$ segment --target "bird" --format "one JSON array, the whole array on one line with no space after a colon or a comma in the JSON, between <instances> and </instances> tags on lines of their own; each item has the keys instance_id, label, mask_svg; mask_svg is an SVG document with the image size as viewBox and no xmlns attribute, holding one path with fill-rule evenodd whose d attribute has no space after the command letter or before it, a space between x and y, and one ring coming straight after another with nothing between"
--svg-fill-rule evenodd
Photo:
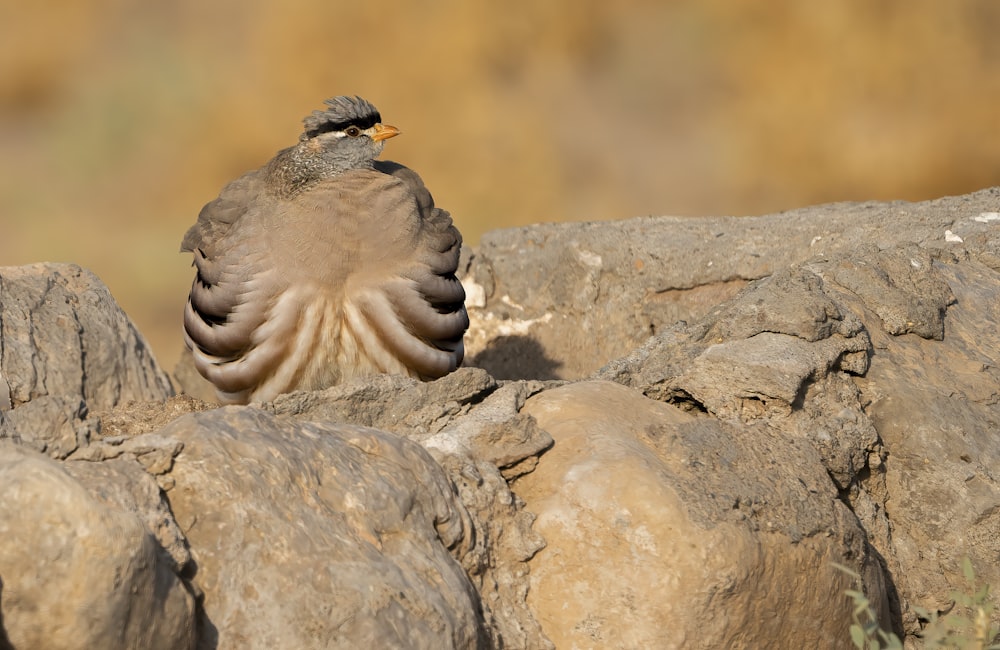
<instances>
[{"instance_id":1,"label":"bird","mask_svg":"<svg viewBox=\"0 0 1000 650\"><path fill-rule=\"evenodd\" d=\"M464 290L457 276L462 237L448 212L438 207L418 174L402 164L377 159L387 140L400 134L399 128L385 124L375 106L360 97L340 96L325 100L325 110L315 110L303 120L304 129L295 145L279 151L269 162L227 184L202 210L182 239L181 252L191 252L196 272L183 313L183 336L199 374L213 384L220 403L230 404L271 401L279 395L298 390L319 390L359 377L393 373L430 381L458 369L464 358L464 335L469 326Z\"/></svg>"}]
</instances>

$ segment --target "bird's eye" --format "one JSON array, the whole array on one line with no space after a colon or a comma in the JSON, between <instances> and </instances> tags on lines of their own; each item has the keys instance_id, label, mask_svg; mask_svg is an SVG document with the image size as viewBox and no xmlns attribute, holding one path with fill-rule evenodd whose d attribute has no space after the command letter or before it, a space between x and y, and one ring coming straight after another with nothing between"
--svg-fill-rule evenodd
<instances>
[{"instance_id":1,"label":"bird's eye","mask_svg":"<svg viewBox=\"0 0 1000 650\"><path fill-rule=\"evenodd\" d=\"M362 134L362 130L358 127L353 125L348 127L343 131L350 137L357 137Z\"/></svg>"}]
</instances>

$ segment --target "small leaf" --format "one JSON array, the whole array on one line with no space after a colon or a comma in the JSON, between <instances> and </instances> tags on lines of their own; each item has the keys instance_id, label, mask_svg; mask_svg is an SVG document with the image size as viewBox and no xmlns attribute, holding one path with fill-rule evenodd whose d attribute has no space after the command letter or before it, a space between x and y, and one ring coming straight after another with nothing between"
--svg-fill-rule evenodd
<instances>
[{"instance_id":1,"label":"small leaf","mask_svg":"<svg viewBox=\"0 0 1000 650\"><path fill-rule=\"evenodd\" d=\"M850 625L850 632L852 641L857 648L864 649L865 635L863 629L858 625Z\"/></svg>"},{"instance_id":2,"label":"small leaf","mask_svg":"<svg viewBox=\"0 0 1000 650\"><path fill-rule=\"evenodd\" d=\"M963 574L968 582L972 584L975 580L975 577L970 557L966 556L961 559L961 567Z\"/></svg>"},{"instance_id":3,"label":"small leaf","mask_svg":"<svg viewBox=\"0 0 1000 650\"><path fill-rule=\"evenodd\" d=\"M830 563L837 569L854 578L856 581L860 582L861 578L859 574L848 567L844 565L834 562Z\"/></svg>"}]
</instances>

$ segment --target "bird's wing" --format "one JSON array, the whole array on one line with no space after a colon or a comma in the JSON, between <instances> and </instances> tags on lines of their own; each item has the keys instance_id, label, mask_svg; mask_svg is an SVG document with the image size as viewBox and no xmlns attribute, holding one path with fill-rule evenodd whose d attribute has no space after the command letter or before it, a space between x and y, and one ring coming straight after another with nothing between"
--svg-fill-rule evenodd
<instances>
[{"instance_id":1,"label":"bird's wing","mask_svg":"<svg viewBox=\"0 0 1000 650\"><path fill-rule=\"evenodd\" d=\"M292 329L297 309L284 308L279 319L270 312L274 302L287 284L272 257L268 231L273 229L273 213L281 210L282 202L264 193L257 172L251 172L227 185L216 199L203 208L196 223L186 234L181 249L193 251L196 273L185 308L183 318L185 342L192 352L196 366L201 374L214 384L225 401L246 402L263 374L283 357L287 342L283 337L284 331ZM264 345L260 345L261 334L270 319L270 328L280 330Z\"/></svg>"},{"instance_id":2,"label":"bird's wing","mask_svg":"<svg viewBox=\"0 0 1000 650\"><path fill-rule=\"evenodd\" d=\"M389 169L382 171L403 182L404 193L412 197L416 204L416 215L420 224L415 248L400 269L399 275L405 281L388 283L386 290L397 317L397 322L405 327L409 337L401 337L400 355L410 353L414 367L424 379L439 377L459 367L464 357L463 337L470 323L464 304L465 292L457 275L462 239L448 212L435 206L432 197L417 172L396 163L384 162ZM397 210L405 212L405 202Z\"/></svg>"},{"instance_id":3,"label":"bird's wing","mask_svg":"<svg viewBox=\"0 0 1000 650\"><path fill-rule=\"evenodd\" d=\"M192 242L197 273L184 314L185 337L199 371L216 386L225 401L267 400L288 389L325 387L347 377L382 372L407 374L427 379L446 375L461 363L464 352L462 340L468 323L462 287L456 276L461 238L448 213L436 207L416 173L401 167L391 174L371 170L351 172L318 184L287 201L260 194L237 216L238 226L211 213ZM238 204L231 196L220 196L220 206Z\"/></svg>"},{"instance_id":4,"label":"bird's wing","mask_svg":"<svg viewBox=\"0 0 1000 650\"><path fill-rule=\"evenodd\" d=\"M424 184L420 176L413 170L397 162L385 160L376 160L373 165L375 170L394 177L402 181L407 189L413 196L417 203L418 210L423 214L434 208L434 201L431 194Z\"/></svg>"},{"instance_id":5,"label":"bird's wing","mask_svg":"<svg viewBox=\"0 0 1000 650\"><path fill-rule=\"evenodd\" d=\"M254 338L267 319L266 309L261 308L269 303L273 274L263 269L264 265L254 263L249 250L242 259L237 249L215 258L208 258L197 248L194 255L197 272L185 307L183 320L185 341L192 352L199 371L217 387L221 396L232 401L241 401L257 385L258 367L266 364L259 351L254 352ZM256 364L247 364L246 360L252 351L257 359ZM280 355L280 350L271 350L273 358Z\"/></svg>"},{"instance_id":6,"label":"bird's wing","mask_svg":"<svg viewBox=\"0 0 1000 650\"><path fill-rule=\"evenodd\" d=\"M204 249L209 248L227 233L234 224L255 204L261 192L262 185L259 169L244 175L226 185L217 198L205 205L200 212L196 223L186 232L181 245L181 252L193 252L200 248Z\"/></svg>"}]
</instances>

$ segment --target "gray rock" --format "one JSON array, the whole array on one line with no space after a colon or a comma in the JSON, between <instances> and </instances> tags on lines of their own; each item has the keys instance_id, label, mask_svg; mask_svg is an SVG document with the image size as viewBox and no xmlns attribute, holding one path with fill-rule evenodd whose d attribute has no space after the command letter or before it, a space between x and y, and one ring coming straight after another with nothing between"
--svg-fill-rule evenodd
<instances>
[{"instance_id":1,"label":"gray rock","mask_svg":"<svg viewBox=\"0 0 1000 650\"><path fill-rule=\"evenodd\" d=\"M942 339L913 335L893 336L890 329L871 328L874 351L871 368L864 377L856 378L868 415L880 434L886 456L883 466L862 484L871 494L881 496L892 530L881 532L883 548L904 601L904 620L911 631L919 627L910 605L917 605L929 611L946 611L952 606L951 591L969 591L958 568L961 558L970 557L979 585L990 584L994 600L1000 580L1000 449L1000 370L997 353L1000 348L1000 273L983 262L982 252L973 250L932 262L935 274L948 284L955 301L944 314ZM879 527L866 524L874 533Z\"/></svg>"},{"instance_id":2,"label":"gray rock","mask_svg":"<svg viewBox=\"0 0 1000 650\"><path fill-rule=\"evenodd\" d=\"M946 230L991 256L996 266L1000 258L995 242L996 222L979 216L995 212L1000 201L1000 187L921 203L843 203L817 206L765 216L732 218L644 217L615 222L546 224L488 232L466 266L463 282L467 288L472 326L467 344L469 362L505 379L574 379L588 376L610 361L624 355L680 320L691 321L701 318L716 305L734 296L748 283L813 258L916 244L926 249L954 248L957 244L946 240ZM886 312L898 313L902 327L910 318L887 303ZM869 283L873 298L884 290Z\"/></svg>"},{"instance_id":3,"label":"gray rock","mask_svg":"<svg viewBox=\"0 0 1000 650\"><path fill-rule=\"evenodd\" d=\"M527 398L545 387L541 382L512 382L501 386L481 369L466 368L427 384L403 377L381 377L349 383L313 393L296 393L280 397L263 408L295 421L336 421L376 427L420 442L441 465L469 515L468 546L454 554L478 589L484 605L484 616L497 644L507 648L541 648L552 647L524 602L528 587L528 561L545 543L531 528L534 518L504 480L531 471L542 453L552 445L552 439L531 417L519 412Z\"/></svg>"},{"instance_id":4,"label":"gray rock","mask_svg":"<svg viewBox=\"0 0 1000 650\"><path fill-rule=\"evenodd\" d=\"M463 368L436 381L427 383L404 377L386 376L350 382L321 391L284 395L263 407L277 414L303 419L344 421L398 433L445 452L461 449L477 458L492 463L501 469L510 468L539 455L552 444L551 437L536 427L530 418L518 415L526 397L545 388L543 382L512 382L501 387L489 374L479 368Z\"/></svg>"},{"instance_id":5,"label":"gray rock","mask_svg":"<svg viewBox=\"0 0 1000 650\"><path fill-rule=\"evenodd\" d=\"M354 648L363 640L372 647L453 648L485 648L491 645L477 592L448 550L468 545L469 518L437 463L418 445L388 433L346 424L296 423L250 407L230 407L183 416L158 432L184 444L169 473L175 485L166 493L172 510L192 549L198 586L204 591L202 645L219 648Z\"/></svg>"},{"instance_id":6,"label":"gray rock","mask_svg":"<svg viewBox=\"0 0 1000 650\"><path fill-rule=\"evenodd\" d=\"M787 646L848 644L849 580L828 564L836 560L858 569L882 616L912 646L921 627L914 609L947 610L952 590L965 588L958 561L968 555L981 582L998 583L1000 489L996 474L1000 339L1000 189L917 204L839 204L752 218L645 218L616 223L545 225L490 234L464 265L470 308L469 367L430 384L384 376L245 408L216 410L191 398L174 398L139 337L95 277L74 267L50 265L0 271L0 435L63 460L56 480L47 462L45 498L72 504L66 521L96 511L116 534L85 567L106 574L141 559L126 584L176 601L147 627L175 626L188 644L182 613L198 607L200 648L379 646L549 648L554 646L727 647L778 639ZM130 628L132 601L72 591L22 552L14 574L0 566L0 647L62 644L58 622L96 611L92 636L77 635L92 647L118 647L99 635ZM60 593L56 617L21 617L25 575L44 575L47 593ZM31 539L59 540L12 497L0 525Z\"/></svg>"},{"instance_id":7,"label":"gray rock","mask_svg":"<svg viewBox=\"0 0 1000 650\"><path fill-rule=\"evenodd\" d=\"M913 333L924 338L940 340L944 337L944 316L946 308L955 302L951 289L934 266L934 260L948 258L948 253L912 246L896 247L870 255L852 255L839 262L831 275L837 284L859 296L867 307L878 315L886 332L893 335Z\"/></svg>"},{"instance_id":8,"label":"gray rock","mask_svg":"<svg viewBox=\"0 0 1000 650\"><path fill-rule=\"evenodd\" d=\"M999 316L1000 278L995 267L1000 230L997 220L977 222L974 215L955 223L973 222L962 245L943 251L937 241L881 248L863 246L854 252L818 257L756 282L689 325L680 323L595 374L637 389L648 396L735 423L766 422L768 426L812 442L845 503L854 510L889 571L895 588L888 593L908 635L920 631L914 605L929 611L948 611L951 591L967 589L959 571L961 559L969 556L982 584L1000 582L995 561L1000 524L992 514L1000 510L1000 484L993 469L1000 457L995 434L1000 377L994 354L1000 344L994 323ZM951 203L965 205L964 196Z\"/></svg>"},{"instance_id":9,"label":"gray rock","mask_svg":"<svg viewBox=\"0 0 1000 650\"><path fill-rule=\"evenodd\" d=\"M15 648L75 649L80 648L134 649L139 648L174 650L196 647L195 600L184 583L174 574L171 563L137 515L104 505L94 498L57 463L20 446L0 442L0 483L4 496L0 503L0 575L3 579L2 619L9 645Z\"/></svg>"},{"instance_id":10,"label":"gray rock","mask_svg":"<svg viewBox=\"0 0 1000 650\"><path fill-rule=\"evenodd\" d=\"M87 416L90 410L107 409L131 400L162 400L173 394L168 376L159 369L144 339L116 303L110 293L95 275L72 264L38 264L29 266L0 268L0 410L7 411L0 425L0 438L18 436L21 442L55 457L64 458L84 443L96 424Z\"/></svg>"}]
</instances>

